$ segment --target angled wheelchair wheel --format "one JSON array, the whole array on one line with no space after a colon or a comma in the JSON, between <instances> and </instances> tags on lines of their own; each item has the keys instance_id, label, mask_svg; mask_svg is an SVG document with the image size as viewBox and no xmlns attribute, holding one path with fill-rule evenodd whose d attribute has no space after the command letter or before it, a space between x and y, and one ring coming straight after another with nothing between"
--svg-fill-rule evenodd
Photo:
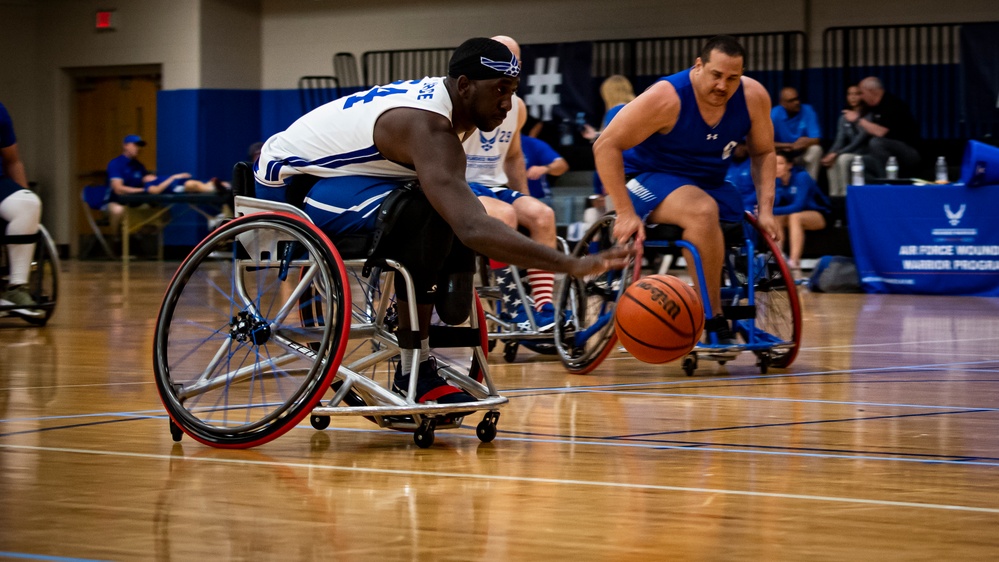
<instances>
[{"instance_id":1,"label":"angled wheelchair wheel","mask_svg":"<svg viewBox=\"0 0 999 562\"><path fill-rule=\"evenodd\" d=\"M264 444L291 429L310 413L329 386L342 359L349 333L350 293L342 260L326 236L309 221L286 213L259 213L237 218L211 233L182 263L168 287L158 318L154 339L154 368L158 391L173 423L199 442L218 447L243 448ZM305 308L323 322L302 323Z\"/></svg>"},{"instance_id":2,"label":"angled wheelchair wheel","mask_svg":"<svg viewBox=\"0 0 999 562\"><path fill-rule=\"evenodd\" d=\"M631 281L631 267L621 271L611 271L582 278L566 277L565 282L558 286L555 297L556 311L565 311L570 315L567 323L556 323L554 331L554 346L565 367L574 374L586 374L596 368L611 352L616 342L614 327L614 314L618 300ZM614 216L607 214L592 225L574 249L573 256L582 257L610 248L613 244L612 236Z\"/></svg>"},{"instance_id":3,"label":"angled wheelchair wheel","mask_svg":"<svg viewBox=\"0 0 999 562\"><path fill-rule=\"evenodd\" d=\"M799 352L802 325L800 301L793 278L777 244L762 231L755 217L747 212L748 227L755 236L756 252L754 262L753 282L755 291L755 321L752 330L757 341L772 344L772 348L756 352L760 360L761 369L771 366L784 369L792 364ZM736 321L736 327L746 339L749 330L746 321Z\"/></svg>"},{"instance_id":4,"label":"angled wheelchair wheel","mask_svg":"<svg viewBox=\"0 0 999 562\"><path fill-rule=\"evenodd\" d=\"M47 230L39 224L40 237L36 244L29 274L28 289L38 306L37 310L38 316L22 316L22 318L33 325L44 326L54 314L58 295L58 278L61 267L58 256L58 252L52 239Z\"/></svg>"}]
</instances>

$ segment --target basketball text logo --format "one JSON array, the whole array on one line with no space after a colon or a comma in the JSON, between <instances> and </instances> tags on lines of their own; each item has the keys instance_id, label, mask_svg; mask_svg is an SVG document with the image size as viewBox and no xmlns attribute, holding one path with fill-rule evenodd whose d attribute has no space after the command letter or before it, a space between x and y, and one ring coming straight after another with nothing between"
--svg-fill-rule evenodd
<instances>
[{"instance_id":1,"label":"basketball text logo","mask_svg":"<svg viewBox=\"0 0 999 562\"><path fill-rule=\"evenodd\" d=\"M679 305L667 296L663 291L649 283L640 280L638 287L648 290L651 296L651 300L662 306L663 311L673 319L676 319L681 310Z\"/></svg>"}]
</instances>

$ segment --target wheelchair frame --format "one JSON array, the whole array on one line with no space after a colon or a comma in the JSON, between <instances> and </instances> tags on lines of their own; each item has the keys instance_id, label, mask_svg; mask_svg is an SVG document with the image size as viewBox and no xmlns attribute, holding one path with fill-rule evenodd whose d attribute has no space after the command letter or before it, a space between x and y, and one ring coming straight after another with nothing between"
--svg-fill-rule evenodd
<instances>
[{"instance_id":1,"label":"wheelchair frame","mask_svg":"<svg viewBox=\"0 0 999 562\"><path fill-rule=\"evenodd\" d=\"M726 345L718 343L712 334L683 358L682 367L688 376L694 374L700 358L724 364L745 351L755 353L760 373L766 373L770 367L785 368L792 364L797 354L801 337L801 312L797 289L783 256L774 242L762 232L754 216L747 212L743 222L733 224L733 228L739 228L738 241L726 236L726 255L723 267L722 292L723 311L745 343ZM556 325L556 348L569 372L584 374L591 372L608 356L617 340L613 321L617 302L635 277L634 267L618 272L608 272L590 279L574 279L563 287L556 299L556 310L572 304L584 314L574 314L572 327L565 330ZM680 238L682 232L672 225L656 225L669 233L659 240L648 228L644 249L685 249L691 253L693 270L699 280L704 279L700 254L694 245ZM579 256L610 246L614 214L609 212L590 228L574 250L573 255ZM706 319L714 316L704 282L698 284ZM587 302L595 305L595 315L591 315ZM762 251L754 241L763 241Z\"/></svg>"},{"instance_id":2,"label":"wheelchair frame","mask_svg":"<svg viewBox=\"0 0 999 562\"><path fill-rule=\"evenodd\" d=\"M492 305L485 313L485 318L490 329L488 333L490 352L499 341L504 344L503 357L506 362L511 363L515 361L518 350L522 344L537 353L547 355L556 355L553 331L541 331L536 321L534 308L529 305L531 301L524 281L520 275L519 268L511 265L511 271L521 302L525 303L525 310L530 329L523 330L517 324L503 318L500 309L503 297L500 288L493 285L487 258L483 256L477 256L480 261L479 276L481 284L476 290L479 298ZM558 248L568 255L570 251L568 243L561 237L557 237ZM564 274L555 274L555 291L565 278Z\"/></svg>"},{"instance_id":3,"label":"wheelchair frame","mask_svg":"<svg viewBox=\"0 0 999 562\"><path fill-rule=\"evenodd\" d=\"M43 225L40 224L29 273L28 290L37 305L33 307L26 307L14 305L0 305L0 317L17 317L35 326L45 326L55 312L58 294L59 275L61 265L55 245L50 235ZM5 235L6 222L0 221L0 293L7 289L8 283L9 267L7 249L8 240L15 237ZM21 314L15 311L27 308L37 312L37 316ZM35 235L24 235L31 237Z\"/></svg>"},{"instance_id":4,"label":"wheelchair frame","mask_svg":"<svg viewBox=\"0 0 999 562\"><path fill-rule=\"evenodd\" d=\"M416 445L428 448L434 441L435 430L459 427L467 414L487 410L475 433L483 443L495 438L500 407L509 401L499 394L488 373L484 314L476 297L468 328L432 326L431 348L458 347L473 349L468 375L446 364L437 373L478 400L455 404L425 404L415 401L419 350L401 346L391 290L392 275L402 275L409 295L415 293L409 272L395 260L379 260L388 271L374 273L360 291L352 291L348 271L362 284L355 270L371 266L368 260L354 255L342 260L337 247L297 206L239 195L235 198L236 218L215 229L182 263L165 296L156 327L154 361L158 390L171 419L170 428L173 439L178 442L184 433L210 446L245 448L263 444L285 433L309 415L314 429L325 429L333 416L360 415L382 427L413 432ZM405 397L376 382L378 366L401 353L411 353L414 360ZM214 301L216 312L232 311L206 318L199 309ZM409 302L409 318L417 318L416 302ZM190 300L183 294L188 285L202 282L204 286L192 286ZM334 395L324 404L320 400L330 387ZM260 404L254 403L254 385L259 386ZM264 398L265 390L284 403L274 406L274 398ZM299 281L288 282L294 270L300 271ZM412 331L407 340L419 342L418 332ZM297 308L299 322L288 321Z\"/></svg>"}]
</instances>

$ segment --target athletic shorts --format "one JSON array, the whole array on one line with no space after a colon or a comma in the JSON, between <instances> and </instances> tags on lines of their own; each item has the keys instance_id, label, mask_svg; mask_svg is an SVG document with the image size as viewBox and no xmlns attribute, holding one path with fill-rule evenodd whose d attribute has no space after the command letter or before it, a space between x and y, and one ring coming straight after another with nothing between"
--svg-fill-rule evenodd
<instances>
[{"instance_id":1,"label":"athletic shorts","mask_svg":"<svg viewBox=\"0 0 999 562\"><path fill-rule=\"evenodd\" d=\"M738 222L743 219L743 203L741 195L737 188L731 183L726 181L719 185L715 186L698 185L698 181L662 172L648 172L637 175L627 183L627 188L637 215L646 221L648 216L667 196L680 187L686 185L695 185L707 193L717 202L719 210L719 217L721 221Z\"/></svg>"},{"instance_id":2,"label":"athletic shorts","mask_svg":"<svg viewBox=\"0 0 999 562\"><path fill-rule=\"evenodd\" d=\"M511 204L517 199L525 195L518 191L505 187L490 187L477 183L472 182L468 184L477 197L488 197L497 199L506 203Z\"/></svg>"},{"instance_id":3,"label":"athletic shorts","mask_svg":"<svg viewBox=\"0 0 999 562\"><path fill-rule=\"evenodd\" d=\"M411 180L394 179L362 176L322 178L312 188L305 199L305 212L323 231L332 236L374 231L378 208L388 194Z\"/></svg>"}]
</instances>

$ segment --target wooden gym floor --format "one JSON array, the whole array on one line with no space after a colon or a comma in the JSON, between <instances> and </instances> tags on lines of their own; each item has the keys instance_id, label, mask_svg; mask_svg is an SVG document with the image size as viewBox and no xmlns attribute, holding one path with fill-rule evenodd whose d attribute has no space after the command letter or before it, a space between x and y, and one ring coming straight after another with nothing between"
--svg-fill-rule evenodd
<instances>
[{"instance_id":1,"label":"wooden gym floor","mask_svg":"<svg viewBox=\"0 0 999 562\"><path fill-rule=\"evenodd\" d=\"M5 317L0 325L0 558L51 560L310 560L890 560L995 559L999 551L999 307L996 298L804 294L804 348L792 368L760 376L748 354L723 367L703 362L695 377L685 377L677 364L650 367L617 352L592 376L568 376L557 362L522 349L516 364L505 364L499 352L490 356L493 376L509 398L494 443L480 444L473 432L481 413L468 418L462 430L439 431L432 449L417 449L410 435L382 430L362 419L336 418L324 433L304 424L271 443L252 450L215 450L188 439L172 442L151 372L152 334L162 293L177 263L135 262L124 275L118 262L66 262L56 316L42 330Z\"/></svg>"}]
</instances>

